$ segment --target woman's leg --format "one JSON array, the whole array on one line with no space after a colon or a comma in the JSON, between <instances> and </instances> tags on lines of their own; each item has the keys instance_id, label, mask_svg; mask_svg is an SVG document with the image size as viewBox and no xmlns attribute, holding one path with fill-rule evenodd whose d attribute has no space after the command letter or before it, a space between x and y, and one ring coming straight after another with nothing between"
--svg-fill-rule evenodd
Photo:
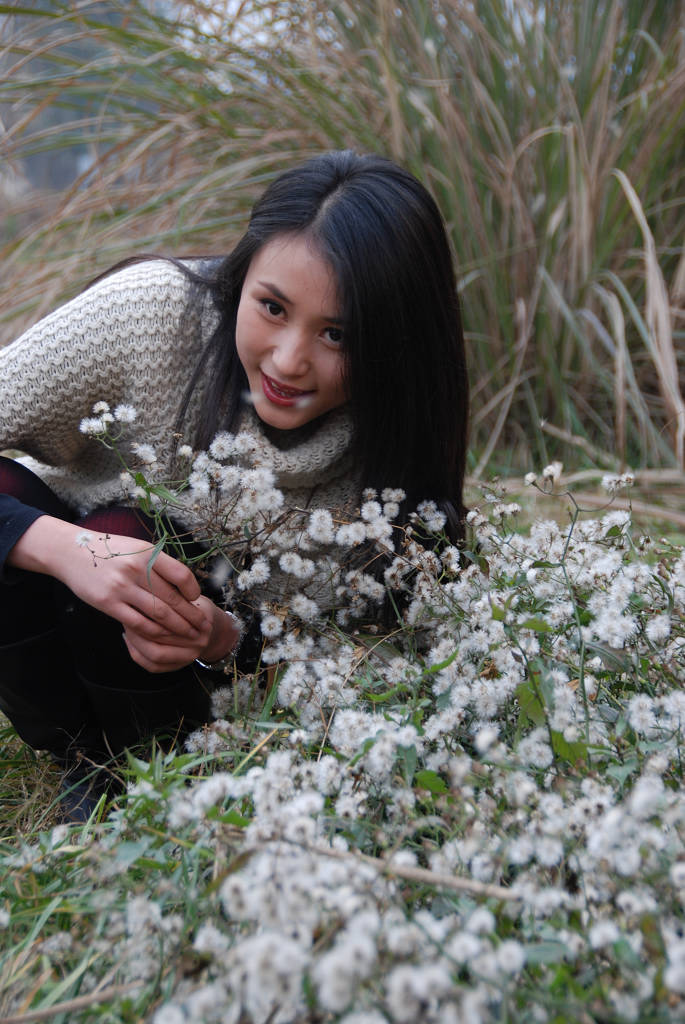
<instances>
[{"instance_id":1,"label":"woman's leg","mask_svg":"<svg viewBox=\"0 0 685 1024\"><path fill-rule=\"evenodd\" d=\"M121 624L79 600L63 584L39 574L16 572L12 585L0 586L0 706L24 740L37 749L47 749L66 760L77 747L95 758L117 752L160 730L175 735L210 719L210 696L193 666L176 672L160 674L148 673L131 660L123 640ZM36 476L20 464L0 457L0 491L59 518L75 522L74 513ZM87 530L122 535L153 541L153 523L134 509L116 507L97 510L77 521ZM37 608L40 613L40 627L36 632Z\"/></svg>"},{"instance_id":2,"label":"woman's leg","mask_svg":"<svg viewBox=\"0 0 685 1024\"><path fill-rule=\"evenodd\" d=\"M12 583L5 585L0 584L0 644L15 643L57 625L57 618L52 599L52 582L47 576L13 570ZM10 495L22 502L57 518L70 520L74 517L71 509L56 496L44 482L24 466L8 458L0 456L0 493Z\"/></svg>"},{"instance_id":3,"label":"woman's leg","mask_svg":"<svg viewBox=\"0 0 685 1024\"><path fill-rule=\"evenodd\" d=\"M68 760L75 749L90 748L99 738L100 730L85 692L76 679L69 649L64 641L59 612L54 599L54 581L43 575L15 570L12 574L12 583L0 586L0 708L12 722L19 735L33 748L49 750L61 760ZM72 519L72 512L44 483L24 466L9 459L0 457L0 492L14 496L23 502L62 519Z\"/></svg>"},{"instance_id":4,"label":"woman's leg","mask_svg":"<svg viewBox=\"0 0 685 1024\"><path fill-rule=\"evenodd\" d=\"M122 624L77 599L63 587L65 634L70 645L77 674L103 727L108 749L115 753L151 735L179 737L209 720L211 716L210 694L201 675L193 665L167 673L149 673L133 661L124 642ZM78 524L89 532L102 536L108 534L133 537L154 543L154 523L135 509L115 506L96 510L79 520Z\"/></svg>"}]
</instances>

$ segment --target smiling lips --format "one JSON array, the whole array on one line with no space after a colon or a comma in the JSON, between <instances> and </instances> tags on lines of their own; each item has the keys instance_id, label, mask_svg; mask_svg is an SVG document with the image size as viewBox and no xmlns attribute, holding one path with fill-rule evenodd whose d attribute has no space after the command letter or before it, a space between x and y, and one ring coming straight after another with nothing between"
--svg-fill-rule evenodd
<instances>
[{"instance_id":1,"label":"smiling lips","mask_svg":"<svg viewBox=\"0 0 685 1024\"><path fill-rule=\"evenodd\" d=\"M286 386L270 377L260 370L262 379L262 387L264 394L267 399L275 404L282 406L291 406L299 404L302 400L314 392L290 387Z\"/></svg>"}]
</instances>

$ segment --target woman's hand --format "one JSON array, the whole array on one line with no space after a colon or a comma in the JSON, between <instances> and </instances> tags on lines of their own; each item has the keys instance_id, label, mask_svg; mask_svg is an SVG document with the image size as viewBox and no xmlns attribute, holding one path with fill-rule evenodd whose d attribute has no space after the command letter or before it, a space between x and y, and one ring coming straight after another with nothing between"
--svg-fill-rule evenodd
<instances>
[{"instance_id":1,"label":"woman's hand","mask_svg":"<svg viewBox=\"0 0 685 1024\"><path fill-rule=\"evenodd\" d=\"M45 573L59 579L82 600L122 623L126 641L133 660L151 672L170 671L189 663L209 650L216 659L227 651L214 654L214 648L228 640L226 627L217 617L230 621L211 601L201 596L199 585L189 568L165 553L160 553L151 566L152 544L130 537L92 533L85 544L82 529L49 516L42 516L32 524L11 550L8 561L18 568Z\"/></svg>"},{"instance_id":2,"label":"woman's hand","mask_svg":"<svg viewBox=\"0 0 685 1024\"><path fill-rule=\"evenodd\" d=\"M125 630L124 639L133 660L149 672L172 671L191 663L198 658L210 664L227 656L236 646L240 637L241 627L239 621L226 613L205 596L200 596L196 603L206 616L210 624L208 637L188 638L170 634L152 639L131 628Z\"/></svg>"}]
</instances>

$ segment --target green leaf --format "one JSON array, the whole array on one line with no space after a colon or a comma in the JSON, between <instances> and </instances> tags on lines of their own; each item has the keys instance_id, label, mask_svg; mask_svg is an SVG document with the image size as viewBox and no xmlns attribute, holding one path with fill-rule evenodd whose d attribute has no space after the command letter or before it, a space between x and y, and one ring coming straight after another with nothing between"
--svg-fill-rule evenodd
<instances>
[{"instance_id":1,"label":"green leaf","mask_svg":"<svg viewBox=\"0 0 685 1024\"><path fill-rule=\"evenodd\" d=\"M166 487L162 485L154 485L149 488L150 493L155 495L169 503L175 503L179 497Z\"/></svg>"},{"instance_id":2,"label":"green leaf","mask_svg":"<svg viewBox=\"0 0 685 1024\"><path fill-rule=\"evenodd\" d=\"M575 765L582 761L586 760L588 752L586 743L579 741L567 741L561 732L552 730L552 747L555 754L559 759L563 760Z\"/></svg>"},{"instance_id":3,"label":"green leaf","mask_svg":"<svg viewBox=\"0 0 685 1024\"><path fill-rule=\"evenodd\" d=\"M148 842L144 840L136 841L123 841L117 844L115 852L115 858L118 864L124 867L128 867L135 863L141 856L148 852Z\"/></svg>"},{"instance_id":4,"label":"green leaf","mask_svg":"<svg viewBox=\"0 0 685 1024\"><path fill-rule=\"evenodd\" d=\"M219 815L217 819L223 823L231 824L241 828L247 827L250 823L250 819L245 817L233 808L227 812Z\"/></svg>"},{"instance_id":5,"label":"green leaf","mask_svg":"<svg viewBox=\"0 0 685 1024\"><path fill-rule=\"evenodd\" d=\"M450 791L444 780L435 772L426 768L416 773L414 783L415 787L427 790L435 794L443 794Z\"/></svg>"},{"instance_id":6,"label":"green leaf","mask_svg":"<svg viewBox=\"0 0 685 1024\"><path fill-rule=\"evenodd\" d=\"M441 662L430 666L422 672L422 678L438 673L451 665L456 658L459 652L458 645L453 652L445 659Z\"/></svg>"},{"instance_id":7,"label":"green leaf","mask_svg":"<svg viewBox=\"0 0 685 1024\"><path fill-rule=\"evenodd\" d=\"M375 737L367 737L364 741L360 750L350 759L350 766L355 766L358 762L373 745L375 741Z\"/></svg>"},{"instance_id":8,"label":"green leaf","mask_svg":"<svg viewBox=\"0 0 685 1024\"><path fill-rule=\"evenodd\" d=\"M404 684L399 684L391 689L382 693L376 694L368 692L364 694L364 698L374 703L387 701L398 694L398 693L405 692L407 688Z\"/></svg>"},{"instance_id":9,"label":"green leaf","mask_svg":"<svg viewBox=\"0 0 685 1024\"><path fill-rule=\"evenodd\" d=\"M151 587L151 573L155 562L160 554L163 550L167 539L163 537L155 544L147 564L146 571L148 583Z\"/></svg>"},{"instance_id":10,"label":"green leaf","mask_svg":"<svg viewBox=\"0 0 685 1024\"><path fill-rule=\"evenodd\" d=\"M46 1009L60 1002L64 996L72 991L81 977L98 958L99 954L91 949L86 952L77 966L51 988L49 988L46 995L32 1010ZM29 1019L32 1014L28 1013Z\"/></svg>"},{"instance_id":11,"label":"green leaf","mask_svg":"<svg viewBox=\"0 0 685 1024\"><path fill-rule=\"evenodd\" d=\"M520 707L519 724L522 728L529 722L539 726L545 723L545 714L544 709L537 694L532 687L530 680L527 680L518 686L515 692Z\"/></svg>"},{"instance_id":12,"label":"green leaf","mask_svg":"<svg viewBox=\"0 0 685 1024\"><path fill-rule=\"evenodd\" d=\"M563 960L566 953L566 945L560 942L548 941L538 943L534 943L525 946L526 963L530 965L553 963Z\"/></svg>"},{"instance_id":13,"label":"green leaf","mask_svg":"<svg viewBox=\"0 0 685 1024\"><path fill-rule=\"evenodd\" d=\"M271 714L278 692L278 675L269 688L266 699L260 714L260 723L267 719L268 719Z\"/></svg>"},{"instance_id":14,"label":"green leaf","mask_svg":"<svg viewBox=\"0 0 685 1024\"><path fill-rule=\"evenodd\" d=\"M629 776L638 770L638 761L637 757L628 758L624 763L609 765L605 770L607 775L615 779L622 788Z\"/></svg>"},{"instance_id":15,"label":"green leaf","mask_svg":"<svg viewBox=\"0 0 685 1024\"><path fill-rule=\"evenodd\" d=\"M409 746L398 746L398 759L402 765L403 771L407 785L411 785L416 767L417 761L417 753L415 745Z\"/></svg>"},{"instance_id":16,"label":"green leaf","mask_svg":"<svg viewBox=\"0 0 685 1024\"><path fill-rule=\"evenodd\" d=\"M552 632L554 631L553 627L544 620L537 617L532 617L519 624L519 628L524 628L534 630L535 632L546 633Z\"/></svg>"},{"instance_id":17,"label":"green leaf","mask_svg":"<svg viewBox=\"0 0 685 1024\"><path fill-rule=\"evenodd\" d=\"M635 952L629 943L625 938L621 938L613 944L613 949L617 960L632 969L639 971L644 971L644 961Z\"/></svg>"}]
</instances>

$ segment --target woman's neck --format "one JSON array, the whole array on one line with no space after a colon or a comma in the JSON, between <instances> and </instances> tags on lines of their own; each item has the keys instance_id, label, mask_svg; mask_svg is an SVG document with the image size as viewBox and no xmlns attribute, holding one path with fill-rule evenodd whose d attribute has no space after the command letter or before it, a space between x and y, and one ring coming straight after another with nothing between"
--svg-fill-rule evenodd
<instances>
[{"instance_id":1,"label":"woman's neck","mask_svg":"<svg viewBox=\"0 0 685 1024\"><path fill-rule=\"evenodd\" d=\"M291 430L283 430L260 421L261 429L272 445L283 451L288 451L308 440L314 435L326 418L327 414Z\"/></svg>"}]
</instances>

